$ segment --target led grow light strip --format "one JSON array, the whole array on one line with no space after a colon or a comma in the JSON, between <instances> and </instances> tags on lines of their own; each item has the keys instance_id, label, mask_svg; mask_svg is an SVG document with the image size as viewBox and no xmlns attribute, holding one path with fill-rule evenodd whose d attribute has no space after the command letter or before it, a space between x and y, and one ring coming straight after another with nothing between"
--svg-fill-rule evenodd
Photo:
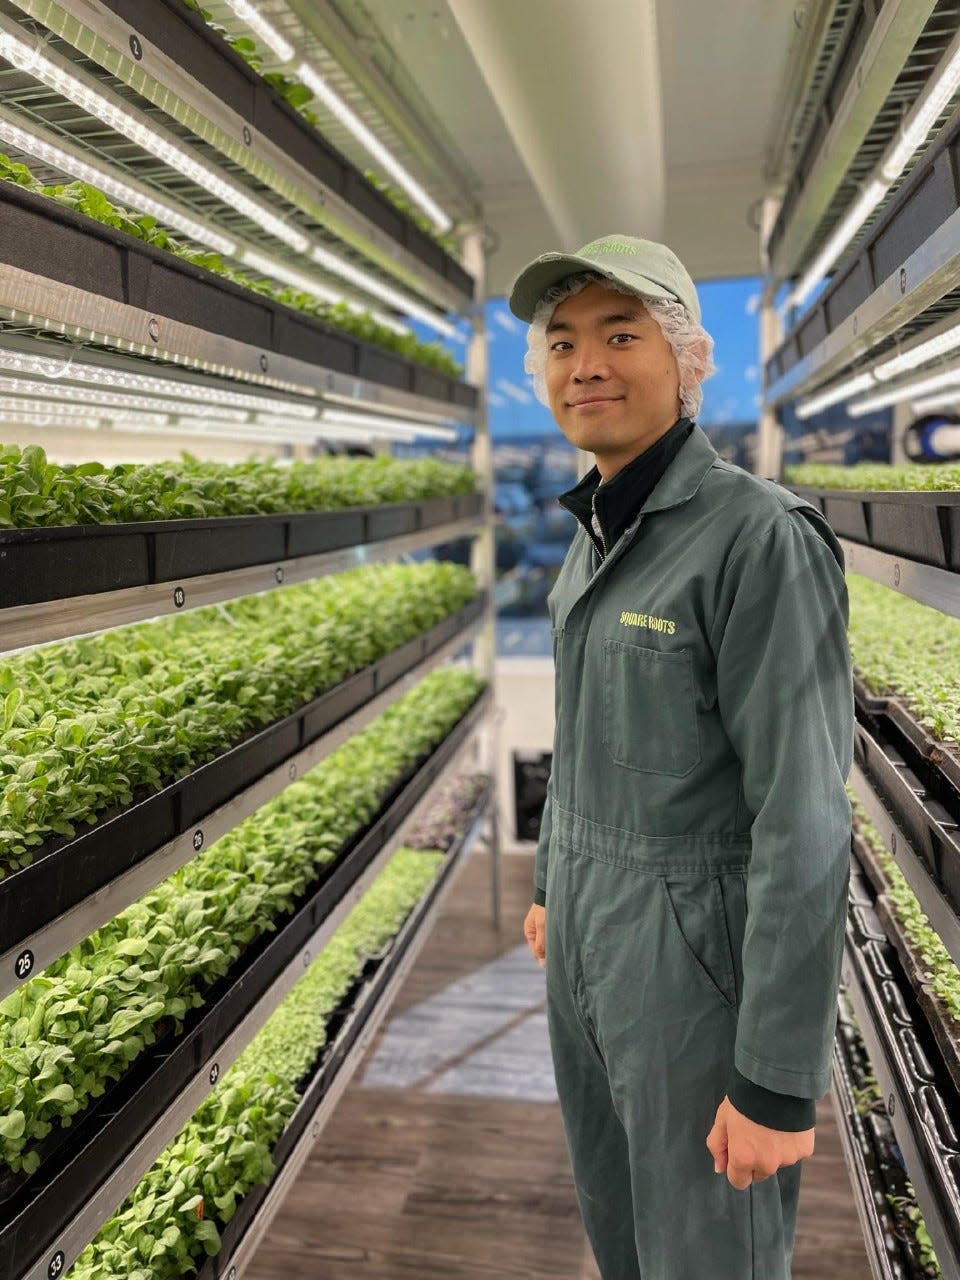
<instances>
[{"instance_id":1,"label":"led grow light strip","mask_svg":"<svg viewBox=\"0 0 960 1280\"><path fill-rule=\"evenodd\" d=\"M789 305L801 305L821 279L833 265L899 176L914 153L920 149L941 113L960 88L960 33L950 44L931 75L925 89L901 123L897 138L887 148L859 199L790 295Z\"/></svg>"},{"instance_id":2,"label":"led grow light strip","mask_svg":"<svg viewBox=\"0 0 960 1280\"><path fill-rule=\"evenodd\" d=\"M31 75L204 188L298 252L309 255L320 265L400 310L421 320L446 337L460 340L460 332L444 318L435 314L414 299L343 260L252 198L240 187L228 181L125 108L109 99L38 49L34 50L5 25L0 15L0 55L13 65ZM190 232L202 243L211 243L209 232L196 221ZM136 207L142 199L130 190L124 197ZM72 160L65 170L70 173L76 165ZM231 256L235 256L238 247L234 244ZM94 185L103 178L98 173ZM378 316L379 323L388 322Z\"/></svg>"},{"instance_id":3,"label":"led grow light strip","mask_svg":"<svg viewBox=\"0 0 960 1280\"><path fill-rule=\"evenodd\" d=\"M207 418L230 422L242 422L247 420L248 410L211 405L195 404L182 398L177 401L160 397L133 394L89 387L81 387L50 381L45 382L0 375L0 396L23 396L68 401L81 405L97 405L107 408L128 409L134 411L154 411L162 413L189 413L198 418Z\"/></svg>"},{"instance_id":4,"label":"led grow light strip","mask_svg":"<svg viewBox=\"0 0 960 1280\"><path fill-rule=\"evenodd\" d=\"M24 129L0 107L0 139L49 165L90 185L102 188L107 194L180 231L192 239L230 257L236 253L236 243L207 224L195 219L184 212L119 179L106 167L93 164L41 137L38 133Z\"/></svg>"},{"instance_id":5,"label":"led grow light strip","mask_svg":"<svg viewBox=\"0 0 960 1280\"><path fill-rule=\"evenodd\" d=\"M883 381L898 375L960 347L960 324L956 324L943 332L906 352L892 359L881 362L874 366L872 372L877 379Z\"/></svg>"},{"instance_id":6,"label":"led grow light strip","mask_svg":"<svg viewBox=\"0 0 960 1280\"><path fill-rule=\"evenodd\" d=\"M64 360L0 349L0 369L17 374L38 375L51 379L60 379L124 390L171 396L199 403L223 405L251 411L273 411L292 418L316 419L319 415L319 406L283 400L158 376L137 374L108 366L75 362L72 355Z\"/></svg>"},{"instance_id":7,"label":"led grow light strip","mask_svg":"<svg viewBox=\"0 0 960 1280\"><path fill-rule=\"evenodd\" d=\"M200 162L185 150L173 143L127 109L110 100L42 52L39 47L33 48L8 29L0 29L0 55L18 69L32 76L199 185L298 252L305 252L310 244L309 238L248 195L242 188L225 180L217 171Z\"/></svg>"},{"instance_id":8,"label":"led grow light strip","mask_svg":"<svg viewBox=\"0 0 960 1280\"><path fill-rule=\"evenodd\" d=\"M314 245L310 252L311 259L319 265L349 281L407 314L419 319L447 338L460 339L460 331L446 319L432 312L409 296L385 284L364 270L342 260L327 249L319 245Z\"/></svg>"},{"instance_id":9,"label":"led grow light strip","mask_svg":"<svg viewBox=\"0 0 960 1280\"><path fill-rule=\"evenodd\" d=\"M852 416L856 417L873 410L909 400L924 393L952 387L960 387L960 364L940 373L907 383L897 387L892 387L848 405L848 411Z\"/></svg>"},{"instance_id":10,"label":"led grow light strip","mask_svg":"<svg viewBox=\"0 0 960 1280\"><path fill-rule=\"evenodd\" d=\"M336 117L397 182L431 219L441 233L446 233L453 225L452 219L394 157L348 105L330 86L313 65L306 61L301 61L294 72L298 79L313 92ZM282 64L292 61L299 51L259 11L249 0L224 0L228 6L271 50Z\"/></svg>"},{"instance_id":11,"label":"led grow light strip","mask_svg":"<svg viewBox=\"0 0 960 1280\"><path fill-rule=\"evenodd\" d=\"M799 403L796 409L797 417L802 420L808 418L823 409L846 399L875 385L875 380L871 372L867 371L854 377L833 385Z\"/></svg>"},{"instance_id":12,"label":"led grow light strip","mask_svg":"<svg viewBox=\"0 0 960 1280\"><path fill-rule=\"evenodd\" d=\"M330 288L315 278L299 271L281 260L272 258L256 249L247 249L240 255L240 261L254 270L275 278L331 303L343 302L353 312L360 314L369 313L377 323L403 336L408 336L412 333L408 326L385 313L352 301L339 292Z\"/></svg>"},{"instance_id":13,"label":"led grow light strip","mask_svg":"<svg viewBox=\"0 0 960 1280\"><path fill-rule=\"evenodd\" d=\"M280 62L290 62L296 54L294 46L265 18L261 15L254 5L245 0L225 0L228 5L242 22L246 24L271 50Z\"/></svg>"},{"instance_id":14,"label":"led grow light strip","mask_svg":"<svg viewBox=\"0 0 960 1280\"><path fill-rule=\"evenodd\" d=\"M0 409L0 425L32 425L92 428L104 421L116 424L134 422L151 428L169 425L169 415L144 413L111 415L110 411L99 411L95 408L78 406L72 413L68 406L58 404L50 405L40 402L22 401L22 407Z\"/></svg>"},{"instance_id":15,"label":"led grow light strip","mask_svg":"<svg viewBox=\"0 0 960 1280\"><path fill-rule=\"evenodd\" d=\"M296 69L296 74L303 84L312 90L327 108L389 173L431 219L442 234L448 232L453 224L452 220L383 145L344 101L334 92L316 69L306 62L301 62Z\"/></svg>"},{"instance_id":16,"label":"led grow light strip","mask_svg":"<svg viewBox=\"0 0 960 1280\"><path fill-rule=\"evenodd\" d=\"M455 441L459 439L459 434L456 429L448 427L431 426L411 420L402 418L350 413L334 409L324 409L322 417L323 424L344 425L360 425L387 434L392 438L401 439L408 439L414 434L420 434L432 438L447 441Z\"/></svg>"}]
</instances>

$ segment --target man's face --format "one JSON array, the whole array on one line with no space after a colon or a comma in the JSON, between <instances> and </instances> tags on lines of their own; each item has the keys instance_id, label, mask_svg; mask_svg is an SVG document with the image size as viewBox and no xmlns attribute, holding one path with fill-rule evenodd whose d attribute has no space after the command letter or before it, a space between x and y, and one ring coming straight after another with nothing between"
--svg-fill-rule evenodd
<instances>
[{"instance_id":1,"label":"man's face","mask_svg":"<svg viewBox=\"0 0 960 1280\"><path fill-rule=\"evenodd\" d=\"M547 327L547 363L545 376L551 411L564 435L573 445L596 455L599 468L604 475L631 460L661 436L680 417L678 368L672 349L641 300L597 281L557 305Z\"/></svg>"}]
</instances>

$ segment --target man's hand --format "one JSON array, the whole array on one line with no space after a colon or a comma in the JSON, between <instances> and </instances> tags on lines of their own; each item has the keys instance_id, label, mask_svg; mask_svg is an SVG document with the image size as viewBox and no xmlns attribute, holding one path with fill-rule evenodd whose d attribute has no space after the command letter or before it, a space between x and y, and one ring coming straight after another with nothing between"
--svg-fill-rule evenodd
<instances>
[{"instance_id":1,"label":"man's hand","mask_svg":"<svg viewBox=\"0 0 960 1280\"><path fill-rule=\"evenodd\" d=\"M545 967L545 908L537 904L532 904L524 922L524 935L531 950L541 967Z\"/></svg>"},{"instance_id":2,"label":"man's hand","mask_svg":"<svg viewBox=\"0 0 960 1280\"><path fill-rule=\"evenodd\" d=\"M796 1132L782 1131L763 1126L742 1115L725 1096L716 1113L714 1124L706 1140L706 1145L714 1159L716 1174L726 1171L728 1180L734 1188L741 1190L774 1174L781 1167L791 1165L814 1153L814 1129Z\"/></svg>"}]
</instances>

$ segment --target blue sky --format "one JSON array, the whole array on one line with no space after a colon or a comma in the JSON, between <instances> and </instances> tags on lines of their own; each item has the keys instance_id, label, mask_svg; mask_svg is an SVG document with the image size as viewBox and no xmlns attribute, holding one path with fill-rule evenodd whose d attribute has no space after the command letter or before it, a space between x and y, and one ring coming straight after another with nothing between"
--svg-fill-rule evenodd
<instances>
[{"instance_id":1,"label":"blue sky","mask_svg":"<svg viewBox=\"0 0 960 1280\"><path fill-rule=\"evenodd\" d=\"M714 339L713 359L719 371L704 384L704 402L698 421L704 425L755 420L760 389L758 362L759 327L756 311L762 285L760 277L743 277L725 280L697 282L703 324ZM488 300L486 312L489 347L489 413L492 435L541 434L557 429L549 410L537 402L523 368L527 326L512 315L504 298ZM426 341L437 336L415 321L412 326ZM450 349L462 362L465 348L451 343Z\"/></svg>"}]
</instances>

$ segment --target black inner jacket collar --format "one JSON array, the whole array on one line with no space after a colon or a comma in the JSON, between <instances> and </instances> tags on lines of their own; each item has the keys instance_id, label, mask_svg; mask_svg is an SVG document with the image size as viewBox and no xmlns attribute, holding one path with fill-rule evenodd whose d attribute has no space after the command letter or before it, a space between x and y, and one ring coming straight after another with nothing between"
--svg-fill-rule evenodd
<instances>
[{"instance_id":1,"label":"black inner jacket collar","mask_svg":"<svg viewBox=\"0 0 960 1280\"><path fill-rule=\"evenodd\" d=\"M594 466L578 484L558 497L560 505L572 512L583 526L603 556L604 551L594 531L592 523L594 504L608 553L635 518L684 442L694 430L694 421L681 416L666 433L625 466L608 482L602 483L598 468Z\"/></svg>"}]
</instances>

